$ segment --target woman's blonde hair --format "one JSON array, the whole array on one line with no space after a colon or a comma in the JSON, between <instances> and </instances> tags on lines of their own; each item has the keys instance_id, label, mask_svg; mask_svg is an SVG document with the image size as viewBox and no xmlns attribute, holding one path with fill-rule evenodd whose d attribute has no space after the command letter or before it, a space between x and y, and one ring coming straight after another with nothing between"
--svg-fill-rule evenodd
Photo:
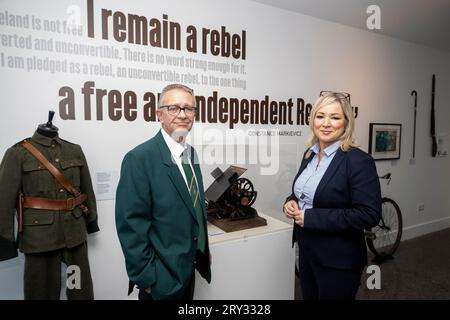
<instances>
[{"instance_id":1,"label":"woman's blonde hair","mask_svg":"<svg viewBox=\"0 0 450 320\"><path fill-rule=\"evenodd\" d=\"M317 99L311 111L309 122L309 126L311 130L311 134L307 141L307 147L308 149L312 146L318 142L318 138L314 132L314 120L318 111L323 107L329 105L333 103L338 102L342 109L344 115L345 121L345 127L344 132L340 138L340 147L342 151L346 152L352 148L358 147L355 141L354 132L354 128L355 122L354 120L352 108L345 94L337 92L330 92L323 95ZM305 158L309 158L309 153L308 153Z\"/></svg>"}]
</instances>

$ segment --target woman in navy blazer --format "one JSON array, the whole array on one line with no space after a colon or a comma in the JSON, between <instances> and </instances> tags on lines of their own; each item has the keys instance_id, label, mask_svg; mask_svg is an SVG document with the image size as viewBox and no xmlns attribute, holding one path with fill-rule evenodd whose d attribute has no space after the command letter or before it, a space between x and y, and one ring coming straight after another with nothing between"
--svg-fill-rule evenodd
<instances>
[{"instance_id":1,"label":"woman in navy blazer","mask_svg":"<svg viewBox=\"0 0 450 320\"><path fill-rule=\"evenodd\" d=\"M348 94L331 92L327 92L317 100L311 112L310 125L312 134L299 170L293 182L292 193L286 200L283 209L286 216L294 220L293 241L297 241L299 246L299 266L302 295L304 299L355 299L364 267L367 263L367 252L363 230L377 225L381 216L381 196L379 180L374 162L371 156L356 147L354 140L354 120Z\"/></svg>"}]
</instances>

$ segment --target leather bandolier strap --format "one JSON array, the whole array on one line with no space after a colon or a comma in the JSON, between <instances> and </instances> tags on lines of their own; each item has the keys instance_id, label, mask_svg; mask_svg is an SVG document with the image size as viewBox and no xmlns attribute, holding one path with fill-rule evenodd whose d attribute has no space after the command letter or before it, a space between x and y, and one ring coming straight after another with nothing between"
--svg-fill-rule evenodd
<instances>
[{"instance_id":1,"label":"leather bandolier strap","mask_svg":"<svg viewBox=\"0 0 450 320\"><path fill-rule=\"evenodd\" d=\"M82 204L88 197L74 188L54 165L50 163L40 151L30 143L25 140L20 144L38 160L43 164L46 168L67 191L75 197L65 200L54 200L45 198L29 197L23 197L23 208L45 209L50 210L66 210L70 211L79 206L84 213L87 214L89 210L86 206Z\"/></svg>"}]
</instances>

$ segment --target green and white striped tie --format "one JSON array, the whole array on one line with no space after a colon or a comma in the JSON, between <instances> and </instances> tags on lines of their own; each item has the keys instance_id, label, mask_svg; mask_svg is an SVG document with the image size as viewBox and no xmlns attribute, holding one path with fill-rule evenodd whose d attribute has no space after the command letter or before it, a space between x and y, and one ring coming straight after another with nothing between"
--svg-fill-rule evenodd
<instances>
[{"instance_id":1,"label":"green and white striped tie","mask_svg":"<svg viewBox=\"0 0 450 320\"><path fill-rule=\"evenodd\" d=\"M185 173L186 177L188 183L189 191L195 211L197 220L199 226L199 230L197 242L197 249L204 253L206 242L206 237L204 223L203 211L199 193L195 176L193 172L189 163L188 156L189 152L186 150L182 155L182 166Z\"/></svg>"}]
</instances>

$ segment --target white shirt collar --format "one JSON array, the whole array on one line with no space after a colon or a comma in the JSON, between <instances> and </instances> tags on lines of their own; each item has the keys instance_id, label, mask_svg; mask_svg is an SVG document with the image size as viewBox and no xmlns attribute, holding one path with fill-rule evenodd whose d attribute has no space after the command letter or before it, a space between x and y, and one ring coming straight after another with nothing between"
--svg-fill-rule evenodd
<instances>
[{"instance_id":1,"label":"white shirt collar","mask_svg":"<svg viewBox=\"0 0 450 320\"><path fill-rule=\"evenodd\" d=\"M174 159L179 159L184 151L187 149L186 144L181 144L177 142L162 128L161 129L162 135Z\"/></svg>"}]
</instances>

